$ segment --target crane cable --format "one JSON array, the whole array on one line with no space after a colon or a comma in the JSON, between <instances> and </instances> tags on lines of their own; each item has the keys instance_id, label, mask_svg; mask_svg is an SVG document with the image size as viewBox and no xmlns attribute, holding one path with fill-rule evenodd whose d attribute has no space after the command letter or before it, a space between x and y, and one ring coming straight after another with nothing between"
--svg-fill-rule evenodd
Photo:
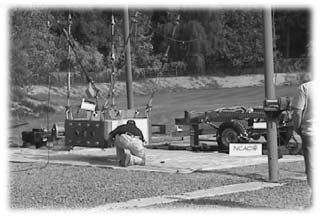
<instances>
[{"instance_id":1,"label":"crane cable","mask_svg":"<svg viewBox=\"0 0 322 218\"><path fill-rule=\"evenodd\" d=\"M158 73L154 83L155 83L155 85L153 89L145 109L147 115L152 109L152 102L155 95L155 93L159 91L158 87L161 85L161 79L160 81L161 76L165 70L166 64L168 61L168 55L170 48L170 42L169 44L170 39L173 39L178 26L180 21L180 15L177 15L176 19L173 24L172 32L171 33L171 38L167 38L168 42L168 44L165 52L161 60L162 65Z\"/></svg>"},{"instance_id":2,"label":"crane cable","mask_svg":"<svg viewBox=\"0 0 322 218\"><path fill-rule=\"evenodd\" d=\"M171 37L169 37L162 35L164 38L168 40L168 45L161 60L162 65L161 65L160 69L157 74L155 81L155 86L152 91L145 109L147 114L152 108L152 102L156 92L158 92L158 88L161 82L160 78L166 68L166 64L168 61L168 55L170 48L170 41L179 42L183 44L193 42L201 39L197 39L187 40L188 41L174 39L175 32L179 23L180 19L180 15L177 15L175 22L174 20L174 25L172 30ZM124 63L115 65L116 59L114 51L115 51L114 46L114 29L115 21L112 13L111 30L112 39L111 37L112 49L111 59L112 61L112 65L111 84L107 98L107 100L104 105L104 111L109 107L116 111L116 107L114 99L115 95L114 94L115 91L114 88L118 74L119 69L124 66ZM140 12L136 11L133 20L132 18L132 23L130 33L126 39L125 44L134 36L134 40L136 41L137 27L137 19ZM124 55L125 51L125 45L120 54L120 59ZM112 103L110 107L109 104L108 106L110 97L112 99ZM133 32L133 22L135 27ZM114 69L117 67L118 69Z\"/></svg>"},{"instance_id":3,"label":"crane cable","mask_svg":"<svg viewBox=\"0 0 322 218\"><path fill-rule=\"evenodd\" d=\"M111 67L110 83L110 88L108 93L106 102L105 102L103 107L103 111L107 110L110 106L113 110L116 110L115 101L114 88L116 77L115 67L115 63L114 38L114 28L115 22L113 13L112 11L111 20L111 55L110 53ZM111 98L112 102L109 107L109 100L110 100Z\"/></svg>"},{"instance_id":4,"label":"crane cable","mask_svg":"<svg viewBox=\"0 0 322 218\"><path fill-rule=\"evenodd\" d=\"M115 49L114 39L115 33L115 21L114 16L112 11L111 22L111 53L110 57L112 64L111 63L112 69L112 71L110 80L111 82L109 91L107 96L107 100L105 102L103 107L103 111L108 110L106 109L110 108L118 114L120 113L117 109L115 102L115 91L114 87L117 80L117 76L119 76L119 71L124 65L124 61L122 64L122 57L124 57L124 54L126 50L125 46L132 37L133 33L133 26L131 23L130 33L127 37L124 43L124 47L120 53L118 61L118 64L116 64ZM137 11L134 16L134 20L132 20L132 23L135 23L135 26L134 39L136 35L136 26L137 20L136 20L139 14ZM109 104L111 100L111 104L109 106Z\"/></svg>"},{"instance_id":5,"label":"crane cable","mask_svg":"<svg viewBox=\"0 0 322 218\"><path fill-rule=\"evenodd\" d=\"M99 94L100 90L97 88L94 82L90 76L88 74L85 69L85 68L81 62L81 60L78 55L75 49L75 44L72 42L75 41L72 36L71 31L69 34L69 31L65 29L67 28L62 28L63 32L69 46L73 52L75 56L75 59L78 65L79 65L82 72L85 76L87 81L92 87L95 92L95 97L97 103L98 101L97 96L98 98Z\"/></svg>"},{"instance_id":6,"label":"crane cable","mask_svg":"<svg viewBox=\"0 0 322 218\"><path fill-rule=\"evenodd\" d=\"M154 83L155 85L150 96L147 104L146 105L145 110L147 114L151 111L152 107L152 103L155 93L159 91L157 87L159 87L161 83L161 76L166 68L166 64L168 61L168 55L170 48L170 41L182 43L182 44L189 43L196 41L201 39L183 40L178 40L174 38L175 33L180 21L180 15L177 15L175 22L174 20L174 25L172 29L171 37L169 37L162 35L168 41L168 45L161 60L162 64L158 72ZM112 13L111 22L111 45L112 43L111 50L112 50L111 57L112 65L111 84L107 98L107 99L103 107L103 110L110 108L117 112L114 98L115 98L114 92L115 92L114 88L118 74L119 69L123 67L124 63L118 65L116 70L115 59L116 61L114 43L114 29L115 21ZM137 27L137 20L139 13L137 10L134 16L134 19L132 19L132 23L130 33L126 39L125 44L134 36L134 40L136 41ZM125 52L125 45L119 56L120 58ZM109 100L112 99L112 103L109 107ZM134 34L133 32L133 23L135 24ZM158 34L160 33L155 32Z\"/></svg>"}]
</instances>

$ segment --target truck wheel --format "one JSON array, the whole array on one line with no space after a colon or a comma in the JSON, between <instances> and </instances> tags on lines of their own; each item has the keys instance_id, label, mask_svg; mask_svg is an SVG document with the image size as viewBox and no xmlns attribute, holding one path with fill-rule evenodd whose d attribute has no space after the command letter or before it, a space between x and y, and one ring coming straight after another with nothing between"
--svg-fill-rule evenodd
<instances>
[{"instance_id":1,"label":"truck wheel","mask_svg":"<svg viewBox=\"0 0 322 218\"><path fill-rule=\"evenodd\" d=\"M279 134L278 141L279 146L281 146L288 145L289 141L291 138L293 133L292 130L288 130L287 132L282 132Z\"/></svg>"},{"instance_id":2,"label":"truck wheel","mask_svg":"<svg viewBox=\"0 0 322 218\"><path fill-rule=\"evenodd\" d=\"M278 134L277 141L278 146L283 146L288 145L289 141L291 138L293 133L292 130L288 130L287 132L281 132ZM267 134L265 134L264 137L267 142Z\"/></svg>"},{"instance_id":3,"label":"truck wheel","mask_svg":"<svg viewBox=\"0 0 322 218\"><path fill-rule=\"evenodd\" d=\"M261 136L262 135L256 135L251 137L255 140L259 140Z\"/></svg>"},{"instance_id":4,"label":"truck wheel","mask_svg":"<svg viewBox=\"0 0 322 218\"><path fill-rule=\"evenodd\" d=\"M228 121L230 122L225 122L220 125L218 131L217 130L217 135L218 151L227 152L229 149L229 145L230 143L239 142L245 141L246 140L242 140L239 136L241 136L245 135L246 131L242 124L236 121Z\"/></svg>"}]
</instances>

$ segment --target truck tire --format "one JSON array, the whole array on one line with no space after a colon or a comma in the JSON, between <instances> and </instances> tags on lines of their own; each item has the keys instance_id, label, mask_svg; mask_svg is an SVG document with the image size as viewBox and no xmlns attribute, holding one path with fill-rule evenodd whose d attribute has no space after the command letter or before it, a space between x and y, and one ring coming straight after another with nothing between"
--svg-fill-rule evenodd
<instances>
[{"instance_id":1,"label":"truck tire","mask_svg":"<svg viewBox=\"0 0 322 218\"><path fill-rule=\"evenodd\" d=\"M280 146L284 146L288 145L289 142L292 136L293 132L291 129L286 132L280 132L277 137L277 145ZM267 141L267 134L266 134L264 135L263 135L266 141Z\"/></svg>"},{"instance_id":2,"label":"truck tire","mask_svg":"<svg viewBox=\"0 0 322 218\"><path fill-rule=\"evenodd\" d=\"M277 127L281 129L278 132L278 142L279 146L281 146L288 145L289 141L291 138L293 134L293 127L289 125L288 123L290 122L291 118L291 114L289 111L285 111L281 113L279 120L279 125L282 127ZM285 124L288 124L288 125L284 126Z\"/></svg>"},{"instance_id":3,"label":"truck tire","mask_svg":"<svg viewBox=\"0 0 322 218\"><path fill-rule=\"evenodd\" d=\"M246 130L242 124L240 122L236 121L228 121L230 122L225 122L220 125L218 129L216 139L217 139L218 147L218 151L221 152L228 152L229 150L229 144L232 143L238 142L242 142L246 141L245 139L241 139L240 136L246 136Z\"/></svg>"},{"instance_id":4,"label":"truck tire","mask_svg":"<svg viewBox=\"0 0 322 218\"><path fill-rule=\"evenodd\" d=\"M288 130L287 132L281 132L279 133L279 137L277 138L278 142L279 147L280 146L283 146L288 145L290 139L291 139L293 132L292 130Z\"/></svg>"}]
</instances>

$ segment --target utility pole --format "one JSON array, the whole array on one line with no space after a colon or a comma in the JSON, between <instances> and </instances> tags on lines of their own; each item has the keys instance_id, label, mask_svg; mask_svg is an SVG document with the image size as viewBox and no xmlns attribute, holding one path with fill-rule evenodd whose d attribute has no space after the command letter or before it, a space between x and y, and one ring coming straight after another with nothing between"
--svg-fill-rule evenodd
<instances>
[{"instance_id":1,"label":"utility pole","mask_svg":"<svg viewBox=\"0 0 322 218\"><path fill-rule=\"evenodd\" d=\"M115 23L114 16L112 12L111 19L111 58L110 56L112 64L111 65L111 71L110 80L111 86L110 91L111 89L112 106L114 109L115 105L114 91L115 79L116 74L115 69L115 52L114 37L115 31L114 33L115 27L114 29Z\"/></svg>"},{"instance_id":2,"label":"utility pole","mask_svg":"<svg viewBox=\"0 0 322 218\"><path fill-rule=\"evenodd\" d=\"M67 114L67 119L72 119L71 115L70 104L70 96L71 78L71 47L69 43L68 46L68 66L67 83L67 106L68 110L66 116ZM72 36L71 35L71 32L72 18L70 13L69 12L68 19L68 37Z\"/></svg>"},{"instance_id":3,"label":"utility pole","mask_svg":"<svg viewBox=\"0 0 322 218\"><path fill-rule=\"evenodd\" d=\"M273 78L274 76L273 49L272 34L272 23L271 10L272 9L268 8L263 10L263 16L264 48L264 58L265 80L265 100L275 100L275 90ZM278 182L278 161L277 138L277 127L276 123L277 121L276 117L267 114L267 133L268 153L269 175L269 180L273 182Z\"/></svg>"},{"instance_id":4,"label":"utility pole","mask_svg":"<svg viewBox=\"0 0 322 218\"><path fill-rule=\"evenodd\" d=\"M131 61L131 56L129 32L129 19L128 10L127 6L125 6L124 13L124 37L125 55L125 59L126 65L125 63L126 75L126 80L127 100L127 107L128 109L132 109L133 107L133 97L132 80Z\"/></svg>"}]
</instances>

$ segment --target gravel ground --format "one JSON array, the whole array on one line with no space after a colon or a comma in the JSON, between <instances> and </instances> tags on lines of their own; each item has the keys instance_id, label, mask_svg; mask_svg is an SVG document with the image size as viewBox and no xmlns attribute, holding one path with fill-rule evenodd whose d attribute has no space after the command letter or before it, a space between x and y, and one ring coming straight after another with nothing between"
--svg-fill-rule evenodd
<instances>
[{"instance_id":1,"label":"gravel ground","mask_svg":"<svg viewBox=\"0 0 322 218\"><path fill-rule=\"evenodd\" d=\"M31 168L35 168L30 170L17 172L10 172L9 179L9 207L15 209L22 209L29 208L38 209L42 208L59 209L63 208L67 209L88 208L114 202L122 202L132 199L149 197L162 195L177 194L203 189L231 184L265 180L267 176L267 164L209 172L199 172L188 174L176 174L152 172L117 170L93 167L82 167L50 164L46 168L40 169L40 164L16 163L9 163L10 171ZM285 179L289 173L298 173L303 176L304 167L303 162L281 163L280 168L281 180L287 182L287 185L272 189L265 189L257 191L228 195L213 198L196 200L189 202L171 204L176 207L181 207L208 206L213 207L220 205L235 207L302 208L311 204L307 196L308 190L304 181ZM168 208L169 205L162 205L155 208Z\"/></svg>"},{"instance_id":2,"label":"gravel ground","mask_svg":"<svg viewBox=\"0 0 322 218\"><path fill-rule=\"evenodd\" d=\"M45 168L40 170L39 165L23 163L10 163L10 169L11 171L35 167L35 169L24 171L10 173L10 208L83 208L92 207L113 202L121 202L133 199L172 194L178 194L191 191L229 184L239 183L252 181L254 179L243 177L238 177L230 175L221 175L214 173L172 174L168 173L146 172L138 171L116 170L103 168L56 165L49 165Z\"/></svg>"},{"instance_id":3,"label":"gravel ground","mask_svg":"<svg viewBox=\"0 0 322 218\"><path fill-rule=\"evenodd\" d=\"M254 209L295 209L293 210L307 209L311 208L312 204L308 188L305 181L302 181L289 179L281 181L286 183L285 185L272 188L265 188L260 190L224 195L220 196L203 198L184 201L177 202L168 204L155 205L144 209L182 209L186 208L193 209L207 209L230 208L241 209L239 208Z\"/></svg>"}]
</instances>

